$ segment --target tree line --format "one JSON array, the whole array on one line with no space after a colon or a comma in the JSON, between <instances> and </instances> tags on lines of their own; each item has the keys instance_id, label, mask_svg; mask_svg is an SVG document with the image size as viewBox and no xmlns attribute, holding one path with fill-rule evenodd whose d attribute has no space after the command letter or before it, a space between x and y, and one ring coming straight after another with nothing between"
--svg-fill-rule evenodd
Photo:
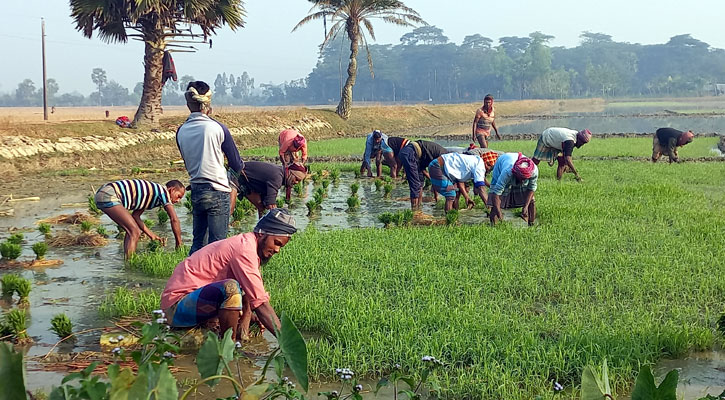
<instances>
[{"instance_id":1,"label":"tree line","mask_svg":"<svg viewBox=\"0 0 725 400\"><path fill-rule=\"evenodd\" d=\"M524 37L500 37L495 47L493 39L477 34L466 36L460 45L450 42L441 29L434 26L423 26L403 35L399 44L369 45L374 75L370 73L366 54L358 54L360 68L355 85L354 101L409 102L431 101L439 103L480 101L486 93L506 99L636 96L696 96L715 94L715 83L725 82L725 50L715 48L686 34L675 36L663 44L644 45L613 41L611 36L601 33L583 32L580 45L570 48L549 46L552 36L536 31ZM221 71L210 84L214 91L214 100L217 104L254 105L327 104L338 101L344 83L349 54L349 42L341 35L322 48L317 64L307 76L290 82L258 84L246 71L236 74ZM49 104L54 106L129 105L139 104L143 90L143 83L139 81L131 91L108 77L102 68L94 68L90 78L98 90L85 96L75 91L59 94L59 85L53 78L48 80ZM13 92L0 95L0 106L42 106L42 90L30 79L24 79ZM184 75L176 82L168 80L163 87L162 105L185 105L183 93L189 81L196 80L190 75Z\"/></svg>"}]
</instances>

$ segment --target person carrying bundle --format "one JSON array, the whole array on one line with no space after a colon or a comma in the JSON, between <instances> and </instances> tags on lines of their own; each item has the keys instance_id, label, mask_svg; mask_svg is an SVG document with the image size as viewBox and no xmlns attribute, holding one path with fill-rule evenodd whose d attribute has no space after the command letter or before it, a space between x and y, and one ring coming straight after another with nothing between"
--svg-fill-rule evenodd
<instances>
[{"instance_id":1,"label":"person carrying bundle","mask_svg":"<svg viewBox=\"0 0 725 400\"><path fill-rule=\"evenodd\" d=\"M571 129L554 127L544 130L539 137L532 161L538 166L540 160L547 161L551 167L556 160L558 164L556 176L560 180L564 172L570 172L574 173L576 181L581 181L581 177L572 162L572 155L574 147L579 148L590 141L592 134L588 129L577 131Z\"/></svg>"},{"instance_id":2,"label":"person carrying bundle","mask_svg":"<svg viewBox=\"0 0 725 400\"><path fill-rule=\"evenodd\" d=\"M208 245L191 255L177 265L162 292L160 305L170 326L180 328L197 326L214 317L218 317L222 336L228 329L232 330L234 340L240 340L247 335L253 311L262 326L275 336L281 327L278 316L270 304L270 295L265 289L260 268L265 264L286 245L297 230L295 220L285 209L274 209L265 215L257 224L252 232L237 235Z\"/></svg>"},{"instance_id":3,"label":"person carrying bundle","mask_svg":"<svg viewBox=\"0 0 725 400\"><path fill-rule=\"evenodd\" d=\"M108 216L125 231L124 244L124 253L127 260L135 251L141 234L146 234L150 239L159 241L165 245L166 239L155 234L141 221L141 216L145 210L163 206L168 215L171 226L175 239L177 249L183 245L180 224L173 205L177 203L185 195L185 187L179 180L172 180L163 185L145 180L137 179L112 181L100 187L96 193L94 199L97 207Z\"/></svg>"},{"instance_id":4,"label":"person carrying bundle","mask_svg":"<svg viewBox=\"0 0 725 400\"><path fill-rule=\"evenodd\" d=\"M534 195L537 188L538 168L534 162L520 153L506 153L499 156L494 165L488 199L488 205L491 209L489 216L492 225L503 218L501 210L522 207L521 218L528 222L529 226L533 226L536 216L535 200Z\"/></svg>"},{"instance_id":5,"label":"person carrying bundle","mask_svg":"<svg viewBox=\"0 0 725 400\"><path fill-rule=\"evenodd\" d=\"M487 201L487 197L484 189L487 183L485 181L486 169L483 159L479 156L455 153L445 153L433 160L429 164L428 169L433 189L446 198L445 211L447 212L452 209L458 209L458 205L460 196L464 197L468 209L472 209L475 205L474 201L468 196L468 190L465 184L469 181L473 181L474 187L474 194L479 195L485 205Z\"/></svg>"},{"instance_id":6,"label":"person carrying bundle","mask_svg":"<svg viewBox=\"0 0 725 400\"><path fill-rule=\"evenodd\" d=\"M297 163L306 164L308 159L307 146L307 142L304 136L294 129L285 129L280 134L278 139L279 147L279 156L283 167L286 167L293 163Z\"/></svg>"},{"instance_id":7,"label":"person carrying bundle","mask_svg":"<svg viewBox=\"0 0 725 400\"><path fill-rule=\"evenodd\" d=\"M689 130L685 132L670 128L658 128L653 139L652 163L657 161L663 153L668 156L670 163L674 162L679 163L677 148L686 145L693 141L694 133Z\"/></svg>"},{"instance_id":8,"label":"person carrying bundle","mask_svg":"<svg viewBox=\"0 0 725 400\"><path fill-rule=\"evenodd\" d=\"M286 198L289 202L292 187L303 180L307 174L307 168L299 163L293 163L286 168L265 162L251 161L245 162L244 167L238 176L229 171L229 178L232 186L231 197L232 204L236 203L236 198L246 197L257 209L260 219L265 211L276 208L278 192L284 185L286 189ZM235 207L231 207L231 214Z\"/></svg>"}]
</instances>

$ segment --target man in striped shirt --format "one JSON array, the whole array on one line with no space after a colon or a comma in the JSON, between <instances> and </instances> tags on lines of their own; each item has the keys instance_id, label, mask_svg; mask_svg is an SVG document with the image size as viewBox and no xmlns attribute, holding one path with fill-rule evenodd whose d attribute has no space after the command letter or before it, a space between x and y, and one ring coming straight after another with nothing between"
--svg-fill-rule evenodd
<instances>
[{"instance_id":1,"label":"man in striped shirt","mask_svg":"<svg viewBox=\"0 0 725 400\"><path fill-rule=\"evenodd\" d=\"M165 244L165 240L152 232L141 220L142 213L147 209L163 207L168 213L177 248L183 245L181 235L180 223L175 211L173 204L177 203L185 194L185 187L179 180L171 180L164 185L140 179L117 180L106 184L95 193L95 200L97 207L112 219L117 224L125 230L124 251L127 259L134 253L139 239L142 233L147 235L151 240L157 240Z\"/></svg>"}]
</instances>

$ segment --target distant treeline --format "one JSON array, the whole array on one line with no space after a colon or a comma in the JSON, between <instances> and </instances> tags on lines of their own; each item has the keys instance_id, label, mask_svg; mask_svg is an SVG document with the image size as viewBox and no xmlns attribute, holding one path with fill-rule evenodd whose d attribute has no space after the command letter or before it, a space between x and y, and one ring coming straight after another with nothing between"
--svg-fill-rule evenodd
<instances>
[{"instance_id":1,"label":"distant treeline","mask_svg":"<svg viewBox=\"0 0 725 400\"><path fill-rule=\"evenodd\" d=\"M548 46L553 37L536 31L525 37L500 37L495 47L493 39L477 34L467 36L460 45L449 42L442 30L434 26L426 26L414 30L402 36L398 45L369 45L374 77L369 73L367 53L361 48L358 61L359 71L354 89L354 99L358 101L450 103L480 101L486 93L507 99L639 96L697 96L718 94L716 83L725 83L725 50L715 48L686 34L674 36L665 44L646 45L614 42L609 34L582 32L580 45L572 48ZM325 104L337 102L344 78L349 56L349 43L341 37L322 49L316 66L307 77L279 84L263 83L255 87L254 79L244 72L239 75L220 73L213 83L215 103L224 104L275 105L294 104ZM49 104L59 106L104 105L137 105L143 88L141 82L131 91L112 80L107 83L104 71L97 67L91 77L98 90L86 96L76 92L58 95L59 85L52 79L48 81ZM42 104L42 93L29 78L20 83L14 93L0 95L0 106L33 106ZM184 104L183 90L193 77L185 75L177 82L169 81L164 88L162 104Z\"/></svg>"}]
</instances>

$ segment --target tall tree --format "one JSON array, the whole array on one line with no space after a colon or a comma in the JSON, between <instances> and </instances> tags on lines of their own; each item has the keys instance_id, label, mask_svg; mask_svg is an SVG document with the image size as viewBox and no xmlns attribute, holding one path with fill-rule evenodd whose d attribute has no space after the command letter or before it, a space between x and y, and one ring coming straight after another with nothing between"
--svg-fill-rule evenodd
<instances>
[{"instance_id":1,"label":"tall tree","mask_svg":"<svg viewBox=\"0 0 725 400\"><path fill-rule=\"evenodd\" d=\"M161 108L163 55L167 48L191 47L174 43L174 39L179 37L206 42L207 37L224 25L228 25L232 30L242 27L244 11L241 0L70 0L71 14L76 24L76 28L86 37L91 38L95 30L102 41L126 43L130 37L145 42L144 67L144 85L140 103L134 118L134 124L157 126ZM201 35L192 33L193 24L201 28Z\"/></svg>"},{"instance_id":2,"label":"tall tree","mask_svg":"<svg viewBox=\"0 0 725 400\"><path fill-rule=\"evenodd\" d=\"M98 105L101 105L102 91L103 87L107 81L107 76L105 71L101 68L93 68L91 78L93 83L98 87Z\"/></svg>"},{"instance_id":3,"label":"tall tree","mask_svg":"<svg viewBox=\"0 0 725 400\"><path fill-rule=\"evenodd\" d=\"M401 1L393 0L310 0L314 5L309 15L304 18L294 27L293 31L313 20L323 19L330 15L332 25L323 42L323 47L340 33L344 31L350 41L350 54L347 72L348 76L342 91L336 112L342 119L348 119L350 115L353 96L353 87L355 83L357 71L357 57L360 45L364 45L366 49L370 71L373 76L372 60L368 47L368 42L365 31L369 34L371 39L376 40L371 19L379 18L386 22L402 26L414 26L419 23L427 25L415 10L406 6Z\"/></svg>"}]
</instances>

